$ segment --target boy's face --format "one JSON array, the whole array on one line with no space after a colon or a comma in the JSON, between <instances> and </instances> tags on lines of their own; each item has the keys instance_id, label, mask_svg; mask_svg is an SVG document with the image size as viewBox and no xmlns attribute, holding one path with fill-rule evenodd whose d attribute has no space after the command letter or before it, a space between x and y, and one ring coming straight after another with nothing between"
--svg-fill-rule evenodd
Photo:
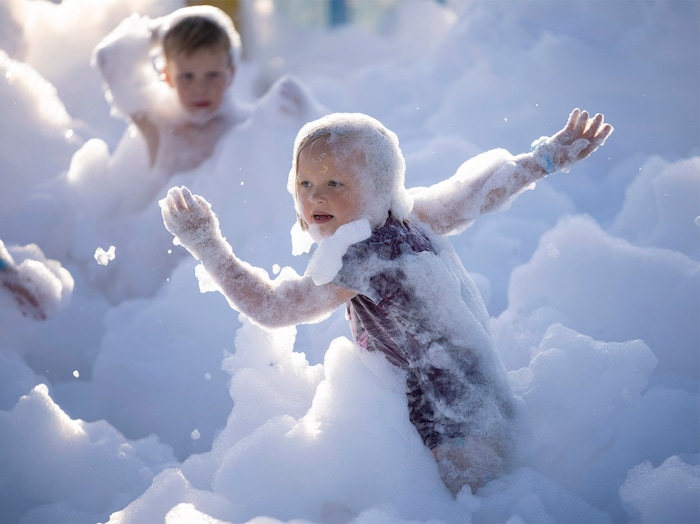
<instances>
[{"instance_id":1,"label":"boy's face","mask_svg":"<svg viewBox=\"0 0 700 524\"><path fill-rule=\"evenodd\" d=\"M167 61L165 72L166 81L176 90L180 101L184 108L190 116L205 117L213 115L219 108L226 92L233 79L234 69L230 64L227 53L220 50L203 48L190 54L178 53L170 57Z\"/></svg>"},{"instance_id":2,"label":"boy's face","mask_svg":"<svg viewBox=\"0 0 700 524\"><path fill-rule=\"evenodd\" d=\"M362 189L357 174L361 163L351 155L341 163L328 146L326 139L321 138L304 147L299 153L297 161L297 194L298 204L303 220L317 231L322 238L330 237L340 226L358 219L362 217Z\"/></svg>"}]
</instances>

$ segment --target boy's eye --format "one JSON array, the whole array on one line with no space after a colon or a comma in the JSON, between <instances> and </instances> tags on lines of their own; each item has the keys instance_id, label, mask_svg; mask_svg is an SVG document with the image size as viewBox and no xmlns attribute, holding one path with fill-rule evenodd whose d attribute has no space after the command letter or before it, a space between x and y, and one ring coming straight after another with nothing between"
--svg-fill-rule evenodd
<instances>
[{"instance_id":1,"label":"boy's eye","mask_svg":"<svg viewBox=\"0 0 700 524\"><path fill-rule=\"evenodd\" d=\"M300 181L299 184L300 187L306 188L311 187L311 183L308 181Z\"/></svg>"},{"instance_id":2,"label":"boy's eye","mask_svg":"<svg viewBox=\"0 0 700 524\"><path fill-rule=\"evenodd\" d=\"M338 187L342 184L341 183L337 181L332 180L328 182L328 185L331 187Z\"/></svg>"}]
</instances>

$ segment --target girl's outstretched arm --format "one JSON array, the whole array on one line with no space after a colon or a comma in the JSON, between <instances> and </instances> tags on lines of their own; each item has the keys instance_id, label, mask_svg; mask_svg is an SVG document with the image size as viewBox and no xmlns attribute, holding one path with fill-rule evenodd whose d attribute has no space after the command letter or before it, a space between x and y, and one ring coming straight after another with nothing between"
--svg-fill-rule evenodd
<instances>
[{"instance_id":1,"label":"girl's outstretched arm","mask_svg":"<svg viewBox=\"0 0 700 524\"><path fill-rule=\"evenodd\" d=\"M495 210L510 202L512 198L541 178L558 171L566 171L574 164L591 155L598 147L602 146L613 131L613 127L605 122L602 113L591 118L587 112L574 109L570 115L565 127L552 137L542 137L533 143L533 151L514 157L504 150L489 151L465 162L452 177L427 188L418 188L411 191L414 198L414 213L421 220L427 223L439 234L452 234L460 232L471 224L475 218L484 213Z\"/></svg>"},{"instance_id":2,"label":"girl's outstretched arm","mask_svg":"<svg viewBox=\"0 0 700 524\"><path fill-rule=\"evenodd\" d=\"M263 270L250 265L235 256L231 247L221 235L218 220L210 205L203 197L192 194L185 186L170 188L167 197L159 202L165 226L190 253L200 261L232 306L255 322L267 327L280 327L318 321L354 296L354 292L331 283L318 286L307 276L281 282L273 282Z\"/></svg>"}]
</instances>

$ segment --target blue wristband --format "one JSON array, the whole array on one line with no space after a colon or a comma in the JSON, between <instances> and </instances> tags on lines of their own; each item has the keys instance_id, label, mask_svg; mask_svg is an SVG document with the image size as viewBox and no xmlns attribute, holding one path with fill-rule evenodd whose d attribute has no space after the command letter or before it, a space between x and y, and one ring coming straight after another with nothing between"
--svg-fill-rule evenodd
<instances>
[{"instance_id":1,"label":"blue wristband","mask_svg":"<svg viewBox=\"0 0 700 524\"><path fill-rule=\"evenodd\" d=\"M538 155L536 155L538 162L544 170L546 174L551 174L555 172L556 168L551 157L544 149L540 147Z\"/></svg>"},{"instance_id":2,"label":"blue wristband","mask_svg":"<svg viewBox=\"0 0 700 524\"><path fill-rule=\"evenodd\" d=\"M10 265L7 261L2 258L0 258L0 271L2 271L6 269Z\"/></svg>"},{"instance_id":3,"label":"blue wristband","mask_svg":"<svg viewBox=\"0 0 700 524\"><path fill-rule=\"evenodd\" d=\"M548 137L542 137L531 144L531 149L534 153L533 157L538 164L542 167L546 174L551 174L557 171L557 169L550 155L545 148L546 141L548 140Z\"/></svg>"}]
</instances>

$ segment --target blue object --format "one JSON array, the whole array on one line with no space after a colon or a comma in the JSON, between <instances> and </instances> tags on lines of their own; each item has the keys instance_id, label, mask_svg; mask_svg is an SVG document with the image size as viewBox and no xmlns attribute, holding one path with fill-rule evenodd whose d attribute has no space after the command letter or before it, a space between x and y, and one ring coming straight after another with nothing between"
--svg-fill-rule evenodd
<instances>
[{"instance_id":1,"label":"blue object","mask_svg":"<svg viewBox=\"0 0 700 524\"><path fill-rule=\"evenodd\" d=\"M345 0L329 0L329 22L331 26L339 26L345 24L349 22L349 14L347 5Z\"/></svg>"},{"instance_id":2,"label":"blue object","mask_svg":"<svg viewBox=\"0 0 700 524\"><path fill-rule=\"evenodd\" d=\"M545 147L548 137L543 137L532 143L531 149L534 153L534 158L539 165L543 168L546 174L551 174L557 171L557 169L552 159L550 154L546 151Z\"/></svg>"},{"instance_id":3,"label":"blue object","mask_svg":"<svg viewBox=\"0 0 700 524\"><path fill-rule=\"evenodd\" d=\"M543 149L542 149L539 154L540 163L547 174L551 174L555 172L556 168L550 155Z\"/></svg>"}]
</instances>

